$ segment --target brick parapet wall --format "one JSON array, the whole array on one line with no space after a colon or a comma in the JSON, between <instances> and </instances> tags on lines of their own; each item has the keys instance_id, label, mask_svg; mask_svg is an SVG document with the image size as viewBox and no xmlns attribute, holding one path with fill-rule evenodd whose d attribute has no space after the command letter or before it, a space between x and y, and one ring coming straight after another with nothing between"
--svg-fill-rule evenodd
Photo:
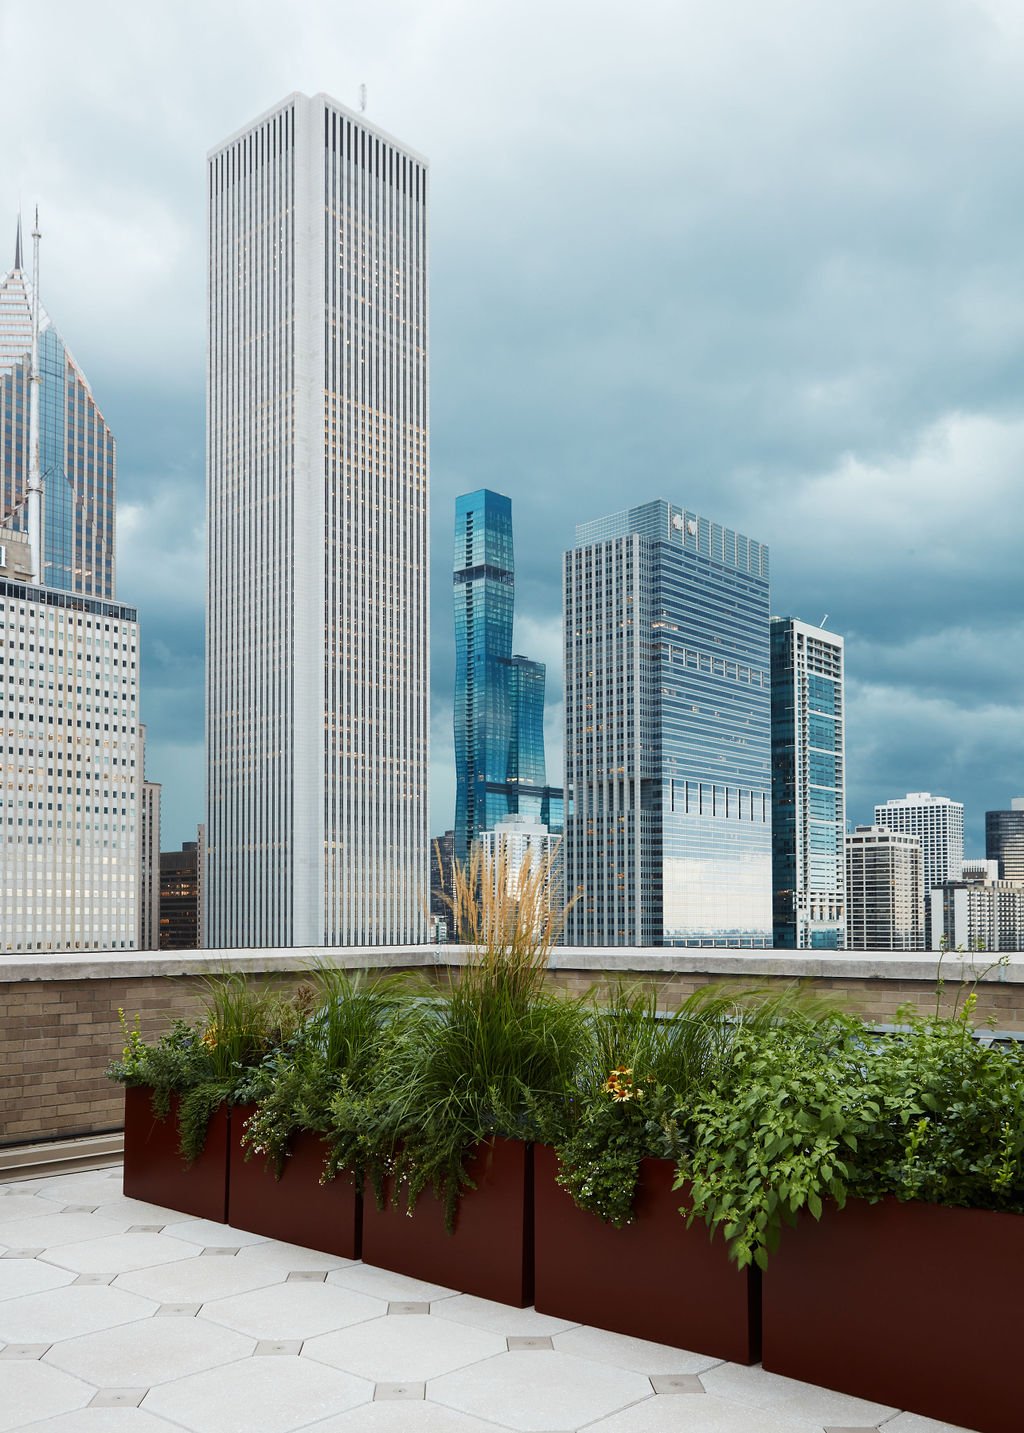
<instances>
[{"instance_id":1,"label":"brick parapet wall","mask_svg":"<svg viewBox=\"0 0 1024 1433\"><path fill-rule=\"evenodd\" d=\"M144 1038L154 1039L176 1018L195 1019L202 1008L204 977L229 969L245 972L255 981L291 991L320 960L365 970L417 970L435 981L465 960L465 951L455 947L345 951L200 952L196 954L19 958L0 960L0 1144L79 1136L121 1127L123 1095L102 1073L123 1046L117 1011L123 1007L130 1023L138 1013ZM901 1004L929 1011L935 1006L937 956L748 956L698 952L562 950L554 953L549 979L567 993L582 994L616 979L656 987L660 1008L675 1009L693 990L711 983L768 988L795 981L877 1024L893 1023ZM1023 955L989 971L984 964L965 970L949 957L943 1005L946 1010L965 993L959 977L985 974L977 985L979 1021L990 1020L996 1030L1024 1032L1024 959Z\"/></svg>"}]
</instances>

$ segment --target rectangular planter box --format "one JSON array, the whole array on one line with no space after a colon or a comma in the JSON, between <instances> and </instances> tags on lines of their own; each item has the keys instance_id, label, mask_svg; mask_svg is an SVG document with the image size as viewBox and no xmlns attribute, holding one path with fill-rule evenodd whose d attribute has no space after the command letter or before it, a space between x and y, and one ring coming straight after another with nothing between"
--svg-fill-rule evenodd
<instances>
[{"instance_id":1,"label":"rectangular planter box","mask_svg":"<svg viewBox=\"0 0 1024 1433\"><path fill-rule=\"evenodd\" d=\"M421 1193L410 1218L403 1203L394 1208L390 1203L391 1187L387 1187L388 1204L380 1211L369 1185L364 1193L362 1255L364 1262L509 1305L523 1307L532 1303L533 1244L532 1237L532 1146L497 1137L482 1144L467 1169L477 1188L462 1191L453 1235L445 1230L443 1206L428 1188Z\"/></svg>"},{"instance_id":2,"label":"rectangular planter box","mask_svg":"<svg viewBox=\"0 0 1024 1433\"><path fill-rule=\"evenodd\" d=\"M986 1433L1018 1433L1024 1425L1020 1376L1020 1271L1024 1269L1024 1216L887 1199L875 1205L853 1200L842 1210L827 1206L819 1223L803 1216L795 1230L784 1230L779 1248L770 1258L763 1285L763 1365L768 1370Z\"/></svg>"},{"instance_id":3,"label":"rectangular planter box","mask_svg":"<svg viewBox=\"0 0 1024 1433\"><path fill-rule=\"evenodd\" d=\"M125 1089L125 1151L123 1188L125 1196L156 1204L216 1222L226 1222L227 1214L229 1112L227 1106L220 1107L211 1118L203 1151L191 1166L185 1163L178 1150L178 1098L172 1095L168 1118L161 1120L152 1112L151 1089L139 1087Z\"/></svg>"},{"instance_id":4,"label":"rectangular planter box","mask_svg":"<svg viewBox=\"0 0 1024 1433\"><path fill-rule=\"evenodd\" d=\"M241 1139L244 1122L255 1110L255 1105L233 1107L228 1194L228 1221L233 1227L345 1258L359 1259L361 1202L350 1175L342 1173L326 1184L319 1183L329 1148L319 1135L303 1130L292 1137L280 1180L261 1155L253 1155L247 1160Z\"/></svg>"},{"instance_id":5,"label":"rectangular planter box","mask_svg":"<svg viewBox=\"0 0 1024 1433\"><path fill-rule=\"evenodd\" d=\"M535 1302L537 1311L743 1364L755 1363L760 1355L758 1271L740 1271L729 1261L724 1240L711 1237L703 1222L688 1228L679 1208L686 1200L686 1189L672 1190L676 1167L669 1160L647 1159L642 1161L633 1223L620 1230L579 1207L556 1182L557 1158L552 1149L538 1145L535 1151Z\"/></svg>"}]
</instances>

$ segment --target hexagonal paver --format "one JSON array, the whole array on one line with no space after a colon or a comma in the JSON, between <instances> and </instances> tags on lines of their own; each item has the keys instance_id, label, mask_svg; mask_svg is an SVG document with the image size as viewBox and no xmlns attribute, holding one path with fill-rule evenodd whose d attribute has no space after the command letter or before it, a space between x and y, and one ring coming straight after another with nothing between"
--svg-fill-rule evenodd
<instances>
[{"instance_id":1,"label":"hexagonal paver","mask_svg":"<svg viewBox=\"0 0 1024 1433\"><path fill-rule=\"evenodd\" d=\"M239 1259L211 1259L198 1256L160 1266L136 1270L117 1275L116 1286L164 1303L210 1302L283 1282L286 1278L283 1269L247 1261L244 1265Z\"/></svg>"},{"instance_id":2,"label":"hexagonal paver","mask_svg":"<svg viewBox=\"0 0 1024 1433\"><path fill-rule=\"evenodd\" d=\"M971 1433L959 1425L953 1425L940 1421L933 1420L917 1414L904 1412L898 1415L885 1425L885 1433Z\"/></svg>"},{"instance_id":3,"label":"hexagonal paver","mask_svg":"<svg viewBox=\"0 0 1024 1433\"><path fill-rule=\"evenodd\" d=\"M31 1410L32 1419L42 1419L83 1407L91 1400L94 1390L79 1380L37 1361L0 1360L0 1431L19 1430L26 1426L26 1411Z\"/></svg>"},{"instance_id":4,"label":"hexagonal paver","mask_svg":"<svg viewBox=\"0 0 1024 1433\"><path fill-rule=\"evenodd\" d=\"M656 1396L635 1406L616 1413L589 1426L586 1433L678 1433L684 1429L697 1433L818 1433L818 1427L801 1420L795 1421L781 1420L770 1414L753 1414L749 1407L706 1396L687 1400L681 1408L681 1397Z\"/></svg>"},{"instance_id":5,"label":"hexagonal paver","mask_svg":"<svg viewBox=\"0 0 1024 1433\"><path fill-rule=\"evenodd\" d=\"M467 1327L457 1329L431 1317L390 1318L309 1340L304 1346L302 1355L344 1369L379 1383L425 1382L503 1352L506 1342L500 1335Z\"/></svg>"},{"instance_id":6,"label":"hexagonal paver","mask_svg":"<svg viewBox=\"0 0 1024 1433\"><path fill-rule=\"evenodd\" d=\"M8 1194L0 1199L0 1232L6 1223L16 1219L33 1217L37 1215L51 1215L59 1210L60 1206L51 1201L42 1201L36 1196L25 1194Z\"/></svg>"},{"instance_id":7,"label":"hexagonal paver","mask_svg":"<svg viewBox=\"0 0 1024 1433\"><path fill-rule=\"evenodd\" d=\"M289 1433L341 1412L370 1402L374 1392L372 1383L299 1357L277 1357L250 1360L203 1374L187 1377L151 1390L145 1401L146 1409L200 1433Z\"/></svg>"},{"instance_id":8,"label":"hexagonal paver","mask_svg":"<svg viewBox=\"0 0 1024 1433\"><path fill-rule=\"evenodd\" d=\"M332 1271L328 1276L328 1281L389 1301L423 1301L432 1302L453 1297L457 1291L374 1266L358 1263L339 1270Z\"/></svg>"},{"instance_id":9,"label":"hexagonal paver","mask_svg":"<svg viewBox=\"0 0 1024 1433\"><path fill-rule=\"evenodd\" d=\"M156 1307L154 1302L108 1286L74 1285L62 1289L39 1293L11 1302L0 1303L0 1338L8 1342L52 1343L128 1323L152 1315Z\"/></svg>"},{"instance_id":10,"label":"hexagonal paver","mask_svg":"<svg viewBox=\"0 0 1024 1433\"><path fill-rule=\"evenodd\" d=\"M202 1248L239 1248L266 1242L265 1236L236 1229L231 1226L200 1219L186 1219L168 1227L167 1234Z\"/></svg>"},{"instance_id":11,"label":"hexagonal paver","mask_svg":"<svg viewBox=\"0 0 1024 1433\"><path fill-rule=\"evenodd\" d=\"M94 1272L114 1275L128 1271L186 1259L195 1256L195 1247L162 1234L124 1233L56 1247L46 1253L46 1261L79 1272Z\"/></svg>"},{"instance_id":12,"label":"hexagonal paver","mask_svg":"<svg viewBox=\"0 0 1024 1433\"><path fill-rule=\"evenodd\" d=\"M31 1433L181 1433L172 1424L138 1407L101 1407L91 1405L79 1411L63 1415L55 1419L31 1425Z\"/></svg>"},{"instance_id":13,"label":"hexagonal paver","mask_svg":"<svg viewBox=\"0 0 1024 1433\"><path fill-rule=\"evenodd\" d=\"M640 1375L554 1351L509 1352L437 1379L427 1388L431 1400L478 1417L491 1420L517 1430L575 1429L653 1395L650 1380ZM400 1328L408 1321L391 1321Z\"/></svg>"},{"instance_id":14,"label":"hexagonal paver","mask_svg":"<svg viewBox=\"0 0 1024 1433\"><path fill-rule=\"evenodd\" d=\"M745 1367L733 1364L723 1364L701 1375L706 1391L728 1401L744 1404L772 1413L780 1418L789 1418L822 1425L873 1427L897 1412L893 1408L824 1389L803 1382L767 1372L759 1366Z\"/></svg>"},{"instance_id":15,"label":"hexagonal paver","mask_svg":"<svg viewBox=\"0 0 1024 1433\"><path fill-rule=\"evenodd\" d=\"M33 1192L42 1198L63 1203L97 1206L103 1202L109 1202L112 1196L111 1191L119 1192L118 1185L93 1171L80 1174L69 1174L49 1177L33 1182Z\"/></svg>"},{"instance_id":16,"label":"hexagonal paver","mask_svg":"<svg viewBox=\"0 0 1024 1433\"><path fill-rule=\"evenodd\" d=\"M575 1327L573 1322L538 1313L532 1308L515 1308L475 1296L460 1295L438 1302L430 1311L438 1317L457 1323L499 1333L505 1336L550 1336Z\"/></svg>"},{"instance_id":17,"label":"hexagonal paver","mask_svg":"<svg viewBox=\"0 0 1024 1433\"><path fill-rule=\"evenodd\" d=\"M71 1284L75 1276L72 1272L34 1260L5 1260L0 1278L0 1305L4 1301Z\"/></svg>"},{"instance_id":18,"label":"hexagonal paver","mask_svg":"<svg viewBox=\"0 0 1024 1433\"><path fill-rule=\"evenodd\" d=\"M326 1420L316 1425L315 1433L501 1433L500 1426L490 1421L485 1422L428 1401L379 1401Z\"/></svg>"},{"instance_id":19,"label":"hexagonal paver","mask_svg":"<svg viewBox=\"0 0 1024 1433\"><path fill-rule=\"evenodd\" d=\"M244 1261L249 1259L278 1267L287 1272L308 1269L333 1270L353 1267L354 1261L295 1245L268 1239L260 1243L247 1245L239 1248L238 1258Z\"/></svg>"},{"instance_id":20,"label":"hexagonal paver","mask_svg":"<svg viewBox=\"0 0 1024 1433\"><path fill-rule=\"evenodd\" d=\"M191 1215L139 1200L118 1196L97 1206L96 1211L98 1216L112 1218L125 1218L129 1224L141 1223L166 1225L186 1222L192 1219Z\"/></svg>"},{"instance_id":21,"label":"hexagonal paver","mask_svg":"<svg viewBox=\"0 0 1024 1433\"><path fill-rule=\"evenodd\" d=\"M0 1225L0 1238L8 1247L27 1246L48 1248L121 1233L127 1229L129 1220L106 1220L93 1213L49 1212L44 1204L39 1214Z\"/></svg>"},{"instance_id":22,"label":"hexagonal paver","mask_svg":"<svg viewBox=\"0 0 1024 1433\"><path fill-rule=\"evenodd\" d=\"M555 1336L553 1346L557 1350L644 1374L699 1374L718 1365L720 1359L590 1327L581 1327Z\"/></svg>"},{"instance_id":23,"label":"hexagonal paver","mask_svg":"<svg viewBox=\"0 0 1024 1433\"><path fill-rule=\"evenodd\" d=\"M44 1360L100 1388L150 1386L209 1369L252 1354L253 1340L199 1319L184 1318L151 1318L110 1330L68 1340L51 1348Z\"/></svg>"},{"instance_id":24,"label":"hexagonal paver","mask_svg":"<svg viewBox=\"0 0 1024 1433\"><path fill-rule=\"evenodd\" d=\"M266 1288L206 1303L203 1309L203 1317L261 1340L306 1339L385 1316L387 1310L383 1301L323 1283L288 1281Z\"/></svg>"}]
</instances>

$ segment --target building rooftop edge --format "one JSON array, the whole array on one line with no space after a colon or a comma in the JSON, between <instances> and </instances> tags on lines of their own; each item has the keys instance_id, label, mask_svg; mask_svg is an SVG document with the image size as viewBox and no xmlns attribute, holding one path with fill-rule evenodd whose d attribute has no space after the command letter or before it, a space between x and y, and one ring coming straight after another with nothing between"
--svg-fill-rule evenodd
<instances>
[{"instance_id":1,"label":"building rooftop edge","mask_svg":"<svg viewBox=\"0 0 1024 1433\"><path fill-rule=\"evenodd\" d=\"M331 106L351 120L393 145L429 170L430 160L410 145L368 118L364 112L354 110L324 91L318 91L312 95L294 89L277 102L234 131L207 151L206 156L207 161L211 160L263 123L280 113L289 105L298 99L305 102L321 101Z\"/></svg>"}]
</instances>

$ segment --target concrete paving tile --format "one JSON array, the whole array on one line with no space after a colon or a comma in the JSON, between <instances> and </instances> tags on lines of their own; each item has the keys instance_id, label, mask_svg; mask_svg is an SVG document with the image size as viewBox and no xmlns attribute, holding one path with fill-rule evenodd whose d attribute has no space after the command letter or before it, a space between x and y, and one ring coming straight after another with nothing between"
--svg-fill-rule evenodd
<instances>
[{"instance_id":1,"label":"concrete paving tile","mask_svg":"<svg viewBox=\"0 0 1024 1433\"><path fill-rule=\"evenodd\" d=\"M10 1343L0 1349L0 1358L31 1359L39 1359L51 1346L47 1343Z\"/></svg>"},{"instance_id":2,"label":"concrete paving tile","mask_svg":"<svg viewBox=\"0 0 1024 1433\"><path fill-rule=\"evenodd\" d=\"M254 1339L307 1339L381 1317L387 1312L382 1301L344 1289L321 1283L282 1282L271 1287L204 1303L203 1318L245 1334Z\"/></svg>"},{"instance_id":3,"label":"concrete paving tile","mask_svg":"<svg viewBox=\"0 0 1024 1433\"><path fill-rule=\"evenodd\" d=\"M651 1376L651 1381L655 1394L667 1396L684 1395L705 1396L705 1390L699 1376L692 1374L661 1374Z\"/></svg>"},{"instance_id":4,"label":"concrete paving tile","mask_svg":"<svg viewBox=\"0 0 1024 1433\"><path fill-rule=\"evenodd\" d=\"M36 1259L46 1251L41 1247L17 1248L10 1248L6 1246L0 1245L3 1250L0 1258L11 1261L30 1260Z\"/></svg>"},{"instance_id":5,"label":"concrete paving tile","mask_svg":"<svg viewBox=\"0 0 1024 1433\"><path fill-rule=\"evenodd\" d=\"M192 1220L193 1216L154 1204L121 1196L110 1199L97 1206L96 1213L103 1217L125 1218L131 1223L158 1223L162 1225L185 1223Z\"/></svg>"},{"instance_id":6,"label":"concrete paving tile","mask_svg":"<svg viewBox=\"0 0 1024 1433\"><path fill-rule=\"evenodd\" d=\"M108 1389L100 1389L94 1396L89 1406L103 1408L138 1407L149 1390L145 1388L112 1388Z\"/></svg>"},{"instance_id":7,"label":"concrete paving tile","mask_svg":"<svg viewBox=\"0 0 1024 1433\"><path fill-rule=\"evenodd\" d=\"M75 1277L72 1272L33 1260L5 1260L0 1265L0 1301L19 1298L23 1296L70 1284Z\"/></svg>"},{"instance_id":8,"label":"concrete paving tile","mask_svg":"<svg viewBox=\"0 0 1024 1433\"><path fill-rule=\"evenodd\" d=\"M589 1327L579 1327L568 1332L556 1334L552 1344L557 1351L609 1364L643 1374L699 1374L716 1366L721 1361L711 1357L644 1340Z\"/></svg>"},{"instance_id":9,"label":"concrete paving tile","mask_svg":"<svg viewBox=\"0 0 1024 1433\"><path fill-rule=\"evenodd\" d=\"M451 1326L431 1317L421 1318L386 1318L309 1340L304 1346L303 1358L314 1359L352 1372L378 1383L427 1381L505 1351L505 1340L498 1335L475 1329L461 1329L455 1335Z\"/></svg>"},{"instance_id":10,"label":"concrete paving tile","mask_svg":"<svg viewBox=\"0 0 1024 1433\"><path fill-rule=\"evenodd\" d=\"M115 1275L135 1270L195 1257L195 1247L183 1241L172 1239L166 1234L134 1234L124 1233L56 1247L46 1252L46 1261L77 1272L100 1272Z\"/></svg>"},{"instance_id":11,"label":"concrete paving tile","mask_svg":"<svg viewBox=\"0 0 1024 1433\"><path fill-rule=\"evenodd\" d=\"M104 1286L72 1285L65 1288L43 1292L0 1304L0 1338L10 1342L40 1342L51 1343L112 1328L151 1316L156 1307L154 1302L122 1290Z\"/></svg>"},{"instance_id":12,"label":"concrete paving tile","mask_svg":"<svg viewBox=\"0 0 1024 1433\"><path fill-rule=\"evenodd\" d=\"M209 1302L282 1282L284 1277L279 1268L238 1260L212 1260L196 1256L181 1261L119 1274L115 1281L116 1286L164 1302Z\"/></svg>"},{"instance_id":13,"label":"concrete paving tile","mask_svg":"<svg viewBox=\"0 0 1024 1433\"><path fill-rule=\"evenodd\" d=\"M14 1220L59 1212L62 1207L51 1201L43 1201L35 1196L11 1194L0 1199L0 1231L8 1223Z\"/></svg>"},{"instance_id":14,"label":"concrete paving tile","mask_svg":"<svg viewBox=\"0 0 1024 1433\"><path fill-rule=\"evenodd\" d=\"M173 1425L139 1408L133 1407L101 1408L90 1406L81 1410L31 1425L31 1433L181 1433Z\"/></svg>"},{"instance_id":15,"label":"concrete paving tile","mask_svg":"<svg viewBox=\"0 0 1024 1433\"><path fill-rule=\"evenodd\" d=\"M154 1316L179 1316L194 1317L199 1314L202 1306L198 1303L163 1303L157 1307Z\"/></svg>"},{"instance_id":16,"label":"concrete paving tile","mask_svg":"<svg viewBox=\"0 0 1024 1433\"><path fill-rule=\"evenodd\" d=\"M457 1292L444 1286L423 1281L384 1269L361 1263L351 1263L341 1271L330 1272L327 1282L340 1284L358 1291L378 1297L387 1301L432 1302L448 1298Z\"/></svg>"},{"instance_id":17,"label":"concrete paving tile","mask_svg":"<svg viewBox=\"0 0 1024 1433\"><path fill-rule=\"evenodd\" d=\"M508 1425L499 1425L492 1421L483 1422L428 1400L400 1401L381 1400L314 1425L305 1425L304 1433L500 1433Z\"/></svg>"},{"instance_id":18,"label":"concrete paving tile","mask_svg":"<svg viewBox=\"0 0 1024 1433\"><path fill-rule=\"evenodd\" d=\"M113 1284L114 1276L109 1274L89 1273L75 1275L73 1281L75 1285L92 1285L96 1286Z\"/></svg>"},{"instance_id":19,"label":"concrete paving tile","mask_svg":"<svg viewBox=\"0 0 1024 1433\"><path fill-rule=\"evenodd\" d=\"M201 1219L187 1219L168 1226L167 1231L169 1236L206 1248L229 1248L238 1249L242 1247L267 1242L264 1236L237 1229L227 1225Z\"/></svg>"},{"instance_id":20,"label":"concrete paving tile","mask_svg":"<svg viewBox=\"0 0 1024 1433\"><path fill-rule=\"evenodd\" d=\"M285 1278L287 1282L326 1282L327 1270L301 1270L299 1271L292 1271L286 1274Z\"/></svg>"},{"instance_id":21,"label":"concrete paving tile","mask_svg":"<svg viewBox=\"0 0 1024 1433\"><path fill-rule=\"evenodd\" d=\"M528 1335L530 1336L509 1336L506 1341L507 1347L510 1351L520 1350L541 1349L551 1350L553 1346L551 1336Z\"/></svg>"},{"instance_id":22,"label":"concrete paving tile","mask_svg":"<svg viewBox=\"0 0 1024 1433\"><path fill-rule=\"evenodd\" d=\"M904 1411L884 1424L883 1433L971 1433L971 1430L965 1429L961 1426L931 1419L924 1416Z\"/></svg>"},{"instance_id":23,"label":"concrete paving tile","mask_svg":"<svg viewBox=\"0 0 1024 1433\"><path fill-rule=\"evenodd\" d=\"M196 1318L149 1318L118 1328L68 1340L53 1347L45 1357L45 1361L99 1387L151 1386L241 1359L247 1359L253 1350L253 1340Z\"/></svg>"},{"instance_id":24,"label":"concrete paving tile","mask_svg":"<svg viewBox=\"0 0 1024 1433\"><path fill-rule=\"evenodd\" d=\"M577 1327L572 1322L537 1313L533 1308L516 1308L475 1296L461 1294L433 1305L432 1314L450 1321L483 1329L509 1336L535 1336L546 1337Z\"/></svg>"},{"instance_id":25,"label":"concrete paving tile","mask_svg":"<svg viewBox=\"0 0 1024 1433\"><path fill-rule=\"evenodd\" d=\"M30 1410L36 1419L48 1418L83 1407L90 1401L94 1391L89 1385L39 1361L0 1360L0 1433L23 1429L26 1425L26 1410Z\"/></svg>"},{"instance_id":26,"label":"concrete paving tile","mask_svg":"<svg viewBox=\"0 0 1024 1433\"><path fill-rule=\"evenodd\" d=\"M387 1304L387 1314L397 1316L409 1316L428 1315L430 1311L430 1303L425 1301L392 1301Z\"/></svg>"},{"instance_id":27,"label":"concrete paving tile","mask_svg":"<svg viewBox=\"0 0 1024 1433\"><path fill-rule=\"evenodd\" d=\"M355 1261L275 1240L265 1240L260 1243L251 1244L240 1248L237 1258L241 1261L251 1261L278 1268L285 1272L307 1269L326 1270L339 1270L353 1267Z\"/></svg>"},{"instance_id":28,"label":"concrete paving tile","mask_svg":"<svg viewBox=\"0 0 1024 1433\"><path fill-rule=\"evenodd\" d=\"M782 1418L800 1419L823 1427L827 1425L873 1427L899 1410L764 1371L759 1365L748 1367L727 1363L716 1367L701 1375L706 1391L723 1399L758 1408Z\"/></svg>"},{"instance_id":29,"label":"concrete paving tile","mask_svg":"<svg viewBox=\"0 0 1024 1433\"><path fill-rule=\"evenodd\" d=\"M301 1339L272 1341L268 1340L262 1340L257 1343L253 1354L258 1357L271 1356L296 1356L301 1352L302 1344Z\"/></svg>"},{"instance_id":30,"label":"concrete paving tile","mask_svg":"<svg viewBox=\"0 0 1024 1433\"><path fill-rule=\"evenodd\" d=\"M801 1419L791 1421L761 1412L754 1413L749 1407L712 1397L669 1397L657 1395L588 1426L585 1433L821 1433L821 1426Z\"/></svg>"},{"instance_id":31,"label":"concrete paving tile","mask_svg":"<svg viewBox=\"0 0 1024 1433\"><path fill-rule=\"evenodd\" d=\"M508 1352L435 1380L428 1388L430 1399L483 1419L501 1422L513 1429L539 1433L555 1429L576 1429L646 1398L655 1401L649 1379L638 1374L555 1351ZM679 1410L679 1400L658 1400Z\"/></svg>"},{"instance_id":32,"label":"concrete paving tile","mask_svg":"<svg viewBox=\"0 0 1024 1433\"><path fill-rule=\"evenodd\" d=\"M41 1198L62 1203L87 1204L95 1207L111 1200L111 1190L118 1186L91 1171L82 1173L51 1176L33 1182L33 1192Z\"/></svg>"},{"instance_id":33,"label":"concrete paving tile","mask_svg":"<svg viewBox=\"0 0 1024 1433\"><path fill-rule=\"evenodd\" d=\"M145 1408L197 1433L287 1433L306 1427L322 1428L324 1419L371 1402L373 1383L302 1358L280 1357L248 1360L206 1373L189 1376L150 1391Z\"/></svg>"},{"instance_id":34,"label":"concrete paving tile","mask_svg":"<svg viewBox=\"0 0 1024 1433\"><path fill-rule=\"evenodd\" d=\"M374 1401L404 1401L423 1400L425 1396L425 1382L415 1383L379 1383L375 1385Z\"/></svg>"}]
</instances>

